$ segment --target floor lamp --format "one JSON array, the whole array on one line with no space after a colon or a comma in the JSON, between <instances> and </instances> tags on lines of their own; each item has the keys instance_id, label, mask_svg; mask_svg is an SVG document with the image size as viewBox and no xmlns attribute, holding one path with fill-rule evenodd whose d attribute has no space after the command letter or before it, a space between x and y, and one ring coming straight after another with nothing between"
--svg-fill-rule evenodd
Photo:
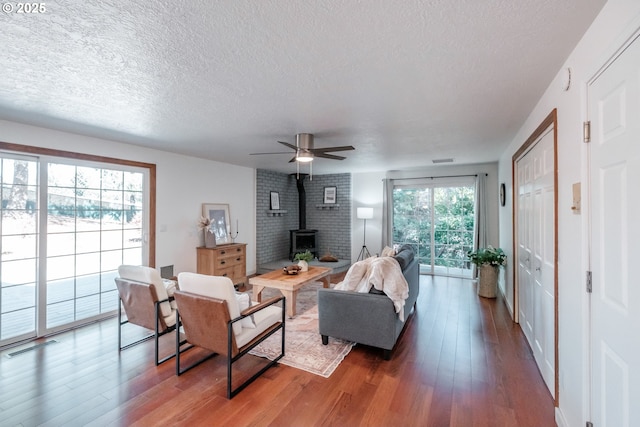
<instances>
[{"instance_id":1,"label":"floor lamp","mask_svg":"<svg viewBox=\"0 0 640 427\"><path fill-rule=\"evenodd\" d=\"M366 246L366 219L373 219L373 208L369 207L358 207L357 210L357 219L364 219L363 240L363 245L359 255L357 261L363 260L367 258L372 256Z\"/></svg>"}]
</instances>

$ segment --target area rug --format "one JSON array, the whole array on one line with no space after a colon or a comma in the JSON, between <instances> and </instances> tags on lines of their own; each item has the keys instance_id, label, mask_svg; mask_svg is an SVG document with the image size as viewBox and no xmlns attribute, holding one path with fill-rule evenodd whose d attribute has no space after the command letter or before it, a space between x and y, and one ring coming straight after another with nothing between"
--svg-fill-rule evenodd
<instances>
[{"instance_id":1,"label":"area rug","mask_svg":"<svg viewBox=\"0 0 640 427\"><path fill-rule=\"evenodd\" d=\"M287 318L285 324L285 356L278 362L283 364L315 374L326 378L330 376L352 349L354 343L331 338L328 345L323 345L318 329L317 289L323 286L320 282L314 282L302 288L298 293L296 308L296 316L292 319ZM249 352L257 356L266 357L272 360L280 354L281 333L278 332ZM263 301L269 297L282 295L277 290L265 289L262 293Z\"/></svg>"}]
</instances>

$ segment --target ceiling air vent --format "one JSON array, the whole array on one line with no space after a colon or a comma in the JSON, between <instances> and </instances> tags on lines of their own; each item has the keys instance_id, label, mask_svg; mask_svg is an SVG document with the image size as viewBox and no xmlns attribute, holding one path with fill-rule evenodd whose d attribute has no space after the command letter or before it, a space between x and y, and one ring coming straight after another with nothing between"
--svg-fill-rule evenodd
<instances>
[{"instance_id":1,"label":"ceiling air vent","mask_svg":"<svg viewBox=\"0 0 640 427\"><path fill-rule=\"evenodd\" d=\"M455 160L452 158L447 158L443 159L436 159L432 160L433 164L447 163L451 163Z\"/></svg>"}]
</instances>

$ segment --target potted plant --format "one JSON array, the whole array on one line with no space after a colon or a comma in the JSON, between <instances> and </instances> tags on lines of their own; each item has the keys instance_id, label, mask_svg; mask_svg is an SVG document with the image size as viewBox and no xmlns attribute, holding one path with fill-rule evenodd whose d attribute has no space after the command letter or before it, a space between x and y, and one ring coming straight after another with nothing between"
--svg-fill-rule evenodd
<instances>
[{"instance_id":1,"label":"potted plant","mask_svg":"<svg viewBox=\"0 0 640 427\"><path fill-rule=\"evenodd\" d=\"M308 271L308 262L314 259L314 255L308 250L304 251L306 252L301 252L296 254L294 258L294 260L298 260L298 264L301 268L301 271Z\"/></svg>"},{"instance_id":2,"label":"potted plant","mask_svg":"<svg viewBox=\"0 0 640 427\"><path fill-rule=\"evenodd\" d=\"M501 248L495 248L489 246L485 248L480 248L475 251L468 251L467 254L472 263L478 266L479 278L478 295L488 298L496 298L499 267L506 265L506 255Z\"/></svg>"}]
</instances>

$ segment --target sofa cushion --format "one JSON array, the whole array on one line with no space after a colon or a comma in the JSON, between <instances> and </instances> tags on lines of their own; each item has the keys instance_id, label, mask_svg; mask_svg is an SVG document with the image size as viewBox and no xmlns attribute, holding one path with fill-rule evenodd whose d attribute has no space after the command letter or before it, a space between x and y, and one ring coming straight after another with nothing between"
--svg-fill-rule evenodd
<instances>
[{"instance_id":1,"label":"sofa cushion","mask_svg":"<svg viewBox=\"0 0 640 427\"><path fill-rule=\"evenodd\" d=\"M397 253L394 257L398 262L402 271L414 260L415 254L413 249L410 245L404 244L406 245L401 246Z\"/></svg>"}]
</instances>

